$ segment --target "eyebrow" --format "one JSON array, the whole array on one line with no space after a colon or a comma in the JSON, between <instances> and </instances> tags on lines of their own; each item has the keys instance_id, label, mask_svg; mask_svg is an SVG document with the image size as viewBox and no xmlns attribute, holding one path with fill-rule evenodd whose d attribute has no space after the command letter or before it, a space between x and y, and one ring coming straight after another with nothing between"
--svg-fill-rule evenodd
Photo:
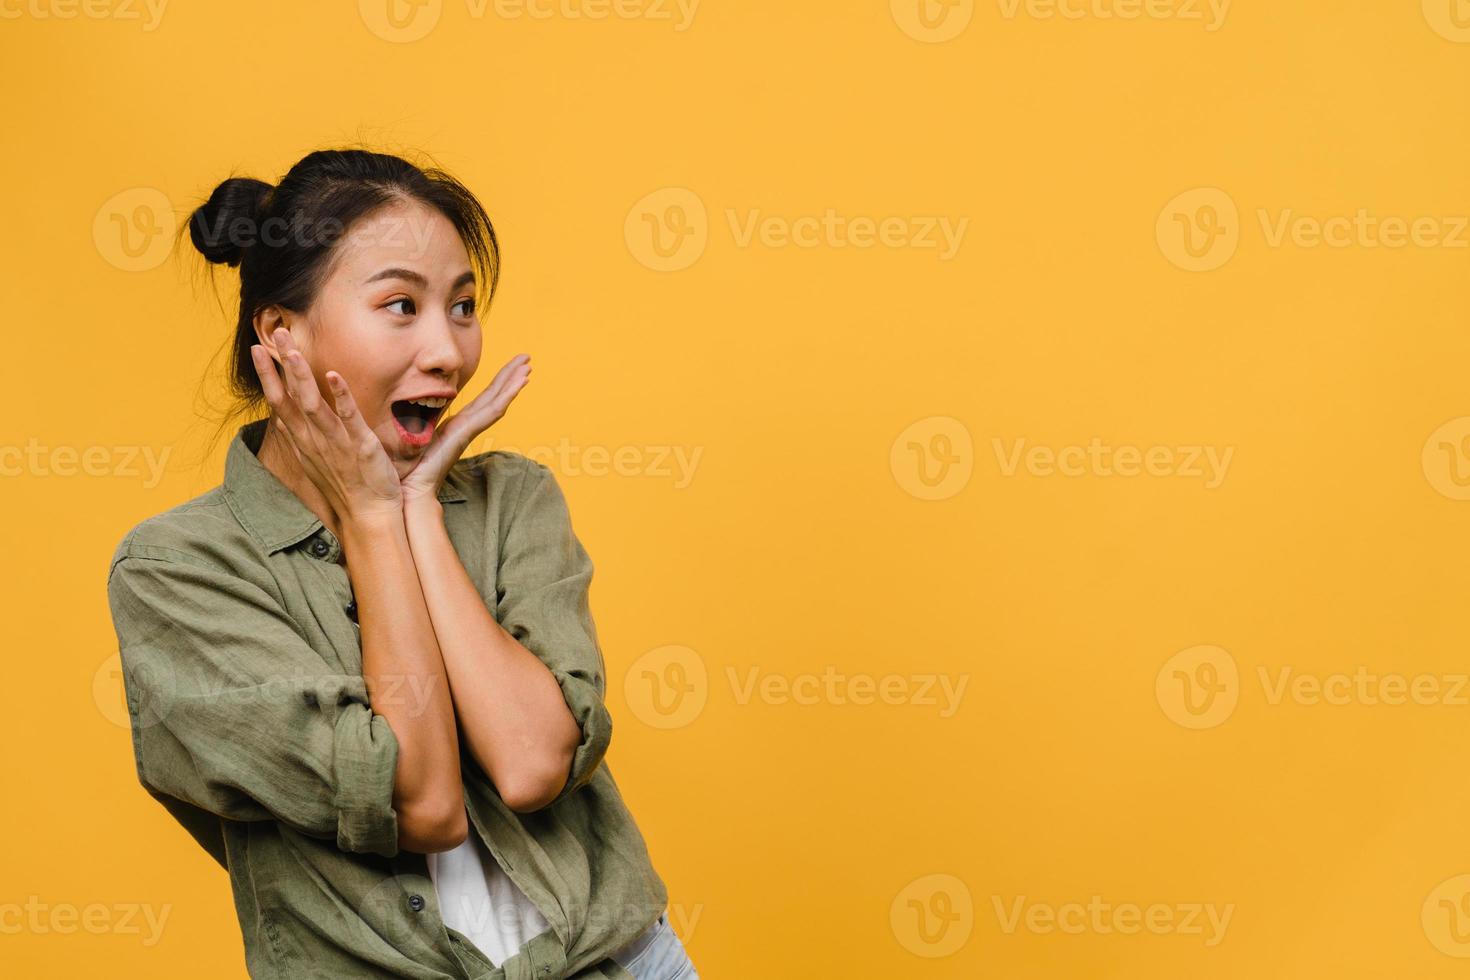
<instances>
[{"instance_id":1,"label":"eyebrow","mask_svg":"<svg viewBox=\"0 0 1470 980\"><path fill-rule=\"evenodd\" d=\"M389 268L380 271L366 279L364 283L371 283L379 280L395 278L411 282L422 288L428 288L429 284L427 279L421 274L412 270L400 268ZM450 291L454 291L465 285L472 284L475 279L474 273L468 270L461 273L450 286Z\"/></svg>"}]
</instances>

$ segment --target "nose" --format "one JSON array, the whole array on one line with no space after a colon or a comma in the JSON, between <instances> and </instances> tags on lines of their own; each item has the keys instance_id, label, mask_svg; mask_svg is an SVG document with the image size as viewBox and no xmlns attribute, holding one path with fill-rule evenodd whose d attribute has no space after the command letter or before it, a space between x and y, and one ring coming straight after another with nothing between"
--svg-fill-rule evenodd
<instances>
[{"instance_id":1,"label":"nose","mask_svg":"<svg viewBox=\"0 0 1470 980\"><path fill-rule=\"evenodd\" d=\"M455 381L464 363L464 359L454 333L457 327L441 312L436 315L422 316L419 321L420 335L416 338L419 342L415 363L418 369L426 373L440 375Z\"/></svg>"}]
</instances>

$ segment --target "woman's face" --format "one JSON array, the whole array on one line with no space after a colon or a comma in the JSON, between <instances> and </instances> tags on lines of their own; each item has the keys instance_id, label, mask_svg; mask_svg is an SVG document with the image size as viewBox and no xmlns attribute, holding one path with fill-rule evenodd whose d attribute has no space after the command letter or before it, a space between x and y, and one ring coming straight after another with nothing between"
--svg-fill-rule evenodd
<instances>
[{"instance_id":1,"label":"woman's face","mask_svg":"<svg viewBox=\"0 0 1470 980\"><path fill-rule=\"evenodd\" d=\"M334 369L345 379L367 426L376 434L401 477L409 472L434 437L436 424L447 415L448 404L475 374L481 355L482 335L475 307L475 282L467 251L453 224L441 212L414 202L390 204L353 224L335 248L325 282L306 313L281 312L282 321L312 369L323 398L332 405L325 373ZM257 331L268 350L276 351L268 336L277 323L257 317ZM430 398L431 406L411 406L408 399Z\"/></svg>"}]
</instances>

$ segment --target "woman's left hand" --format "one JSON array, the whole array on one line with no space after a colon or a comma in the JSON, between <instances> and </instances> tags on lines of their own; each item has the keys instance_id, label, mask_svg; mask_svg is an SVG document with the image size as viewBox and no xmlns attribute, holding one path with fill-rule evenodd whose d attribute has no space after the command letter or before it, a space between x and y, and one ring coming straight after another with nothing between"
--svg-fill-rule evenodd
<instances>
[{"instance_id":1,"label":"woman's left hand","mask_svg":"<svg viewBox=\"0 0 1470 980\"><path fill-rule=\"evenodd\" d=\"M401 479L401 488L405 507L421 499L435 499L445 477L474 439L504 416L511 402L528 381L530 373L529 355L523 353L517 355L500 370L483 392L439 427L435 437L413 469Z\"/></svg>"}]
</instances>

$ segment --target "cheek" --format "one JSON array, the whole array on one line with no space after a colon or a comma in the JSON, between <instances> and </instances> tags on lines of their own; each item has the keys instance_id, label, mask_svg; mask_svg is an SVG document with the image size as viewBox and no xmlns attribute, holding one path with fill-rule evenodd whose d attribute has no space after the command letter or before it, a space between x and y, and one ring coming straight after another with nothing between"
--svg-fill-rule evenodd
<instances>
[{"instance_id":1,"label":"cheek","mask_svg":"<svg viewBox=\"0 0 1470 980\"><path fill-rule=\"evenodd\" d=\"M326 371L331 370L342 376L359 411L370 427L375 428L391 415L386 399L387 385L383 380L392 370L374 361L371 348L357 340L366 335L366 324L360 323L354 313L335 303L324 303L310 321L311 360L323 397L329 405L334 402Z\"/></svg>"},{"instance_id":2,"label":"cheek","mask_svg":"<svg viewBox=\"0 0 1470 980\"><path fill-rule=\"evenodd\" d=\"M478 368L482 353L482 333L477 329L461 343L461 354L464 364L462 374L465 379L473 377Z\"/></svg>"},{"instance_id":3,"label":"cheek","mask_svg":"<svg viewBox=\"0 0 1470 980\"><path fill-rule=\"evenodd\" d=\"M376 379L372 373L358 366L346 364L340 367L335 366L331 368L343 377L358 411L370 428L376 428L391 415L386 390Z\"/></svg>"},{"instance_id":4,"label":"cheek","mask_svg":"<svg viewBox=\"0 0 1470 980\"><path fill-rule=\"evenodd\" d=\"M370 426L376 426L391 414L387 400L390 384L391 370L373 360L367 351L346 346L335 352L335 358L325 365L341 375L347 384L358 410Z\"/></svg>"}]
</instances>

